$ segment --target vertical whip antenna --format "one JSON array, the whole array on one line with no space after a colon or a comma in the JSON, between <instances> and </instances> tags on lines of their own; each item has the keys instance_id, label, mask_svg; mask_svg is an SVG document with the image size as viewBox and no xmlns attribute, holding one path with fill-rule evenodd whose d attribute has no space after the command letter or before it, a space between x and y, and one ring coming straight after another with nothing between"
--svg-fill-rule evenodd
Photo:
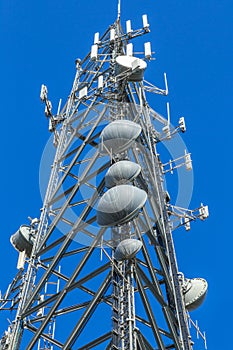
<instances>
[{"instance_id":1,"label":"vertical whip antenna","mask_svg":"<svg viewBox=\"0 0 233 350\"><path fill-rule=\"evenodd\" d=\"M118 0L118 15L117 20L119 21L120 20L121 12L121 0Z\"/></svg>"}]
</instances>

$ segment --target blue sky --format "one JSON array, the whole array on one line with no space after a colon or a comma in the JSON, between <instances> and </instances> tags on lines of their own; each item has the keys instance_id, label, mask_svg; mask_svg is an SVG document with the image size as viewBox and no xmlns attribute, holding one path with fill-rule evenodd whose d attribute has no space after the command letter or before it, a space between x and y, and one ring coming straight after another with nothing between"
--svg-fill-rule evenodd
<instances>
[{"instance_id":1,"label":"blue sky","mask_svg":"<svg viewBox=\"0 0 233 350\"><path fill-rule=\"evenodd\" d=\"M188 130L183 139L192 155L194 170L194 191L190 208L198 207L201 201L209 205L210 217L207 221L194 223L189 234L182 230L174 232L174 237L180 269L189 277L205 277L209 283L209 291L205 304L192 315L194 319L198 318L200 326L207 334L208 348L212 350L229 349L228 341L232 323L231 312L231 255L233 239L230 221L232 214L231 206L232 186L232 85L233 77L232 60L233 56L232 23L233 3L228 0L198 0L130 1L122 0L122 25L127 19L131 19L134 28L141 26L141 14L148 13L151 31L148 37L152 44L156 59L150 65L150 74L146 79L159 86L163 85L163 71L167 72L170 94L160 103L157 97L151 101L153 108L161 113L165 113L166 101L170 102L172 121L177 122L180 116L185 116ZM49 91L49 96L55 108L60 98L65 102L71 88L75 72L74 60L78 57L82 57L88 52L93 41L93 34L98 30L101 34L116 18L117 1L104 0L83 2L72 0L42 0L38 2L32 1L0 0L0 27L1 53L0 57L1 83L1 132L0 143L2 158L0 187L1 191L0 278L0 289L5 290L16 270L17 254L10 245L9 238L29 216L35 217L39 215L42 204L39 189L39 166L42 153L49 136L47 124L39 97L41 83L47 84Z\"/></svg>"}]
</instances>

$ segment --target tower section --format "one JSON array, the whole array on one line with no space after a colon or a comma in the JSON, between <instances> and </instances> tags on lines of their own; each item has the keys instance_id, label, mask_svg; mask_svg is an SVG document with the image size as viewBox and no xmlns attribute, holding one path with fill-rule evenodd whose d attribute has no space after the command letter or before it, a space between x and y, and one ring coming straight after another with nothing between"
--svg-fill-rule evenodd
<instances>
[{"instance_id":1,"label":"tower section","mask_svg":"<svg viewBox=\"0 0 233 350\"><path fill-rule=\"evenodd\" d=\"M55 349L77 349L136 350L167 349L190 350L194 348L189 331L187 310L196 309L203 302L207 289L207 283L203 278L188 279L179 272L173 240L173 230L181 226L190 229L190 222L199 218L203 220L208 216L208 208L202 204L196 211L173 206L165 184L165 174L182 166L189 170L193 169L190 154L186 152L178 159L163 164L159 156L158 147L179 132L185 132L185 120L180 118L178 127L172 127L169 119L163 117L151 107L148 101L148 94L168 95L168 89L165 75L165 89L158 88L144 79L148 65L152 63L153 55L150 42L145 41L143 54L134 54L134 39L150 33L147 16L143 15L142 28L133 30L130 21L126 21L126 31L122 28L119 11L118 18L102 36L96 33L89 53L82 59L76 59L76 72L72 88L66 103L57 114L53 114L52 105L48 97L48 88L42 85L40 98L45 105L45 112L56 151L40 217L21 227L11 238L12 245L19 251L18 272L2 300L2 308L14 306L15 316L1 340L0 349Z\"/></svg>"}]
</instances>

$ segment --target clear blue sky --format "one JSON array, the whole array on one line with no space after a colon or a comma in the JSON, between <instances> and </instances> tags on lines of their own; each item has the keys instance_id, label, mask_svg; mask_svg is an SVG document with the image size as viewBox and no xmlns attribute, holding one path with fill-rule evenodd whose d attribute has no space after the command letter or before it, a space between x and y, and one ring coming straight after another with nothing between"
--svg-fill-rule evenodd
<instances>
[{"instance_id":1,"label":"clear blue sky","mask_svg":"<svg viewBox=\"0 0 233 350\"><path fill-rule=\"evenodd\" d=\"M164 100L164 107L156 108L156 103L152 106L162 114L165 110L166 100L170 101L172 117L176 122L181 115L185 116L188 130L184 137L185 142L192 154L195 180L191 207L198 207L201 201L209 205L210 217L205 223L194 223L189 234L182 230L175 232L174 236L180 270L189 277L205 277L209 283L209 291L205 304L192 315L194 319L199 319L201 330L206 330L209 350L230 349L229 340L232 322L231 280L232 230L231 223L232 211L232 123L233 40L232 36L233 28L232 22L233 4L231 0L165 0L161 1L147 0L122 0L122 22L130 18L134 28L141 26L141 15L147 12L151 26L150 40L156 53L156 60L151 63L151 74L146 78L157 85L161 85L163 73L166 70L169 81L170 94L168 99ZM0 146L2 156L0 177L1 197L0 272L0 289L5 290L16 270L17 254L11 246L9 241L10 235L16 231L21 224L26 223L28 215L35 217L39 215L42 204L40 196L38 178L40 159L49 134L39 97L41 83L48 85L50 98L55 107L61 97L64 101L69 93L75 72L74 60L78 57L82 57L88 52L93 41L93 34L98 30L101 34L116 18L117 1L95 0L84 1L66 0L50 0L32 1L0 0L0 29L1 51L0 59L1 91L1 129Z\"/></svg>"}]
</instances>

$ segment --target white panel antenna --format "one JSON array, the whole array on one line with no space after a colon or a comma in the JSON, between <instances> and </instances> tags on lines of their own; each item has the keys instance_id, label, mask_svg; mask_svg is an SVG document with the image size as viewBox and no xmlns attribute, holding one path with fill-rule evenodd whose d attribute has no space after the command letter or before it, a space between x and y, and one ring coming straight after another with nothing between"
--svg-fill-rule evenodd
<instances>
[{"instance_id":1,"label":"white panel antenna","mask_svg":"<svg viewBox=\"0 0 233 350\"><path fill-rule=\"evenodd\" d=\"M47 98L48 92L48 91L47 87L46 87L43 83L41 87L40 98L43 103Z\"/></svg>"},{"instance_id":2,"label":"white panel antenna","mask_svg":"<svg viewBox=\"0 0 233 350\"><path fill-rule=\"evenodd\" d=\"M94 35L94 44L99 44L99 32L96 32Z\"/></svg>"},{"instance_id":3,"label":"white panel antenna","mask_svg":"<svg viewBox=\"0 0 233 350\"><path fill-rule=\"evenodd\" d=\"M131 20L127 20L126 23L126 31L128 35L131 35L132 31L131 22Z\"/></svg>"},{"instance_id":4,"label":"white panel antenna","mask_svg":"<svg viewBox=\"0 0 233 350\"><path fill-rule=\"evenodd\" d=\"M87 91L88 93L87 87L82 88L79 92L79 99L85 98L87 95Z\"/></svg>"},{"instance_id":5,"label":"white panel antenna","mask_svg":"<svg viewBox=\"0 0 233 350\"><path fill-rule=\"evenodd\" d=\"M133 45L134 44L131 43L127 44L126 48L126 52L127 56L133 56Z\"/></svg>"},{"instance_id":6,"label":"white panel antenna","mask_svg":"<svg viewBox=\"0 0 233 350\"><path fill-rule=\"evenodd\" d=\"M99 45L95 44L93 46L92 44L91 51L91 59L92 61L96 61L98 56L98 46Z\"/></svg>"},{"instance_id":7,"label":"white panel antenna","mask_svg":"<svg viewBox=\"0 0 233 350\"><path fill-rule=\"evenodd\" d=\"M149 26L147 14L145 14L142 16L143 24L143 28L145 31L149 31Z\"/></svg>"},{"instance_id":8,"label":"white panel antenna","mask_svg":"<svg viewBox=\"0 0 233 350\"><path fill-rule=\"evenodd\" d=\"M192 165L191 154L189 153L187 153L186 149L185 151L185 164L186 168L188 171L192 170Z\"/></svg>"},{"instance_id":9,"label":"white panel antenna","mask_svg":"<svg viewBox=\"0 0 233 350\"><path fill-rule=\"evenodd\" d=\"M190 220L188 217L184 217L184 226L187 232L188 231L191 229Z\"/></svg>"},{"instance_id":10,"label":"white panel antenna","mask_svg":"<svg viewBox=\"0 0 233 350\"><path fill-rule=\"evenodd\" d=\"M151 48L151 44L150 42L146 42L145 44L144 42L145 57L145 58L149 60L150 58L151 60L152 54Z\"/></svg>"},{"instance_id":11,"label":"white panel antenna","mask_svg":"<svg viewBox=\"0 0 233 350\"><path fill-rule=\"evenodd\" d=\"M115 30L113 27L110 31L110 42L113 42L115 39Z\"/></svg>"},{"instance_id":12,"label":"white panel antenna","mask_svg":"<svg viewBox=\"0 0 233 350\"><path fill-rule=\"evenodd\" d=\"M103 75L100 75L98 78L98 88L99 90L103 89Z\"/></svg>"},{"instance_id":13,"label":"white panel antenna","mask_svg":"<svg viewBox=\"0 0 233 350\"><path fill-rule=\"evenodd\" d=\"M186 131L186 126L184 117L180 117L179 121L179 125L180 129L183 133Z\"/></svg>"},{"instance_id":14,"label":"white panel antenna","mask_svg":"<svg viewBox=\"0 0 233 350\"><path fill-rule=\"evenodd\" d=\"M49 127L48 128L50 132L53 132L54 130L53 121L52 123L52 118L50 118L49 121Z\"/></svg>"},{"instance_id":15,"label":"white panel antenna","mask_svg":"<svg viewBox=\"0 0 233 350\"><path fill-rule=\"evenodd\" d=\"M199 210L199 215L201 216L199 216L201 220L204 220L209 217L209 211L208 206L204 206L202 203L201 206Z\"/></svg>"},{"instance_id":16,"label":"white panel antenna","mask_svg":"<svg viewBox=\"0 0 233 350\"><path fill-rule=\"evenodd\" d=\"M25 250L21 252L19 252L17 267L17 269L21 270L19 269L24 269L25 261L26 257L26 253Z\"/></svg>"}]
</instances>

